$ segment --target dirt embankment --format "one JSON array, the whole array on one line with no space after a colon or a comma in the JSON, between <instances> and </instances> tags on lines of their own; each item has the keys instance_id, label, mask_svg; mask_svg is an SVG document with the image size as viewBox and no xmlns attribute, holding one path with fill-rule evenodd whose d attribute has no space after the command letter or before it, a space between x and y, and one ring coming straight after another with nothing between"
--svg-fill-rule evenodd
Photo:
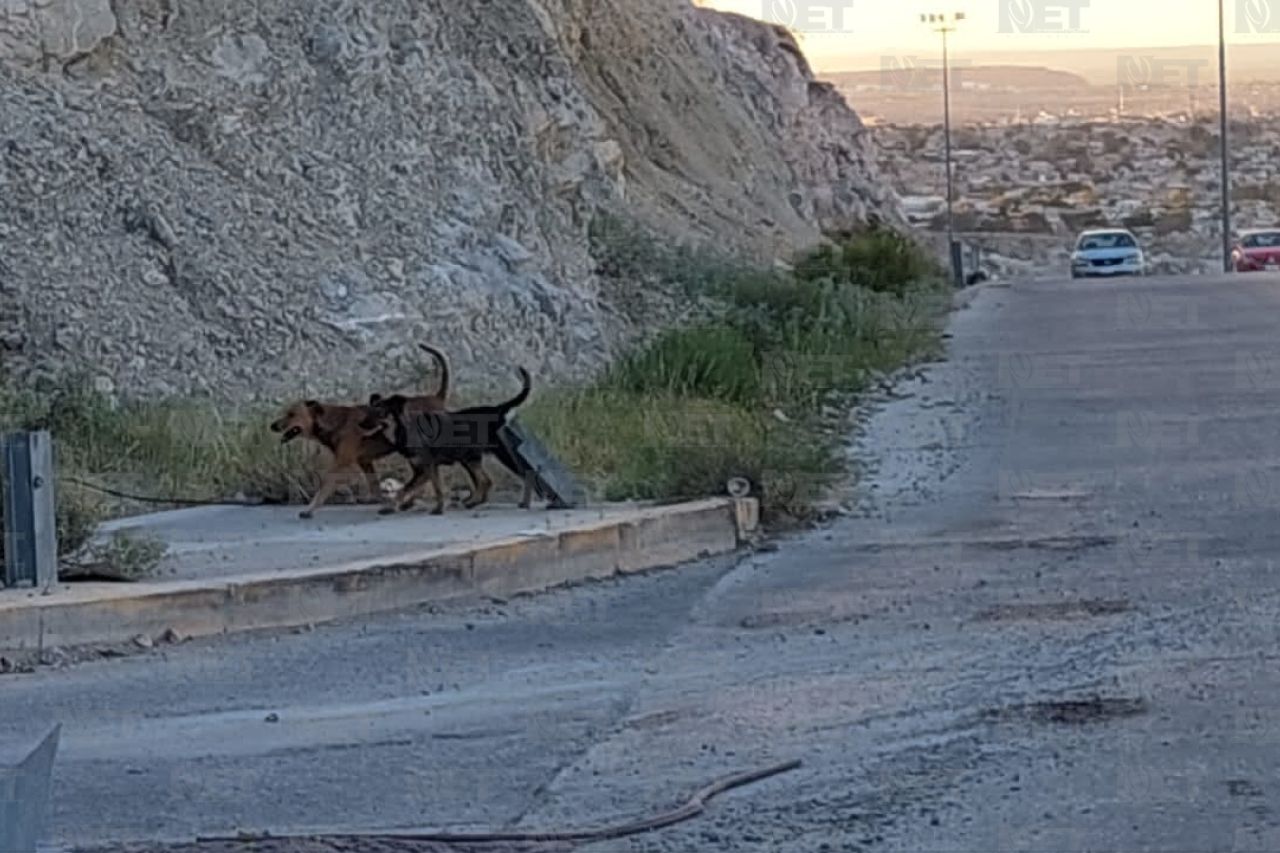
<instances>
[{"instance_id":1,"label":"dirt embankment","mask_svg":"<svg viewBox=\"0 0 1280 853\"><path fill-rule=\"evenodd\" d=\"M547 377L591 374L642 329L669 320L661 299L639 311L601 286L592 256L590 226L601 209L621 213L647 231L768 258L813 242L821 230L898 214L897 200L879 179L863 125L830 86L815 80L790 35L762 23L696 8L681 0L500 0L488 3L282 0L179 4L170 0L15 0L0 20L0 296L0 351L6 373L30 380L85 370L104 391L273 396L302 387L319 394L421 373L413 342L426 338L450 348L464 382L474 383L518 360Z\"/></svg>"}]
</instances>

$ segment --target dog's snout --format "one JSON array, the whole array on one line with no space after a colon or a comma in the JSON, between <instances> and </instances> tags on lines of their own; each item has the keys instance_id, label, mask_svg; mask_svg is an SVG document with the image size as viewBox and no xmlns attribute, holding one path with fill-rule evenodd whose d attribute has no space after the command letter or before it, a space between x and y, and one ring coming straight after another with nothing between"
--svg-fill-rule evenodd
<instances>
[{"instance_id":1,"label":"dog's snout","mask_svg":"<svg viewBox=\"0 0 1280 853\"><path fill-rule=\"evenodd\" d=\"M278 433L284 431L284 421L278 420L271 423L269 428L273 432Z\"/></svg>"}]
</instances>

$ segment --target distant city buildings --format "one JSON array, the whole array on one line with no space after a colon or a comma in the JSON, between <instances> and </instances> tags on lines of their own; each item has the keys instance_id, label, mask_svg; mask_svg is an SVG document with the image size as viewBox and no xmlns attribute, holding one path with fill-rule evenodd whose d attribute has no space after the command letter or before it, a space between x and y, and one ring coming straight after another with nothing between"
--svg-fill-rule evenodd
<instances>
[{"instance_id":1,"label":"distant city buildings","mask_svg":"<svg viewBox=\"0 0 1280 853\"><path fill-rule=\"evenodd\" d=\"M1143 240L1154 272L1190 272L1220 269L1218 131L1213 118L1182 115L1088 120L1042 111L1030 121L968 125L953 131L956 192L955 225L967 241L985 246L989 261L1013 271L1024 265L1064 262L1074 233L1085 227L1120 226L1132 228ZM874 125L882 172L892 177L909 219L924 229L945 230L942 132L939 127L880 122ZM1233 121L1231 135L1234 224L1238 229L1280 225L1280 114L1276 113Z\"/></svg>"}]
</instances>

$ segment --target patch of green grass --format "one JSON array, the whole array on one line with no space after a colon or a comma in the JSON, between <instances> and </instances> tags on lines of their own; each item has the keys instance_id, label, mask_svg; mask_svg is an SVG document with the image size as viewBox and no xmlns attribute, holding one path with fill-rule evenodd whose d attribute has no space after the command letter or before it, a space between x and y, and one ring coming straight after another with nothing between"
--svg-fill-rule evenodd
<instances>
[{"instance_id":1,"label":"patch of green grass","mask_svg":"<svg viewBox=\"0 0 1280 853\"><path fill-rule=\"evenodd\" d=\"M319 484L315 456L298 447L282 448L266 427L271 413L254 409L231 409L201 400L140 401L119 403L93 390L88 382L72 376L54 393L42 394L0 388L0 431L47 429L54 435L57 472L57 526L60 552L64 555L79 553L105 518L159 507L118 500L89 488L84 483L161 499L218 500L239 496L275 502L297 500Z\"/></svg>"},{"instance_id":2,"label":"patch of green grass","mask_svg":"<svg viewBox=\"0 0 1280 853\"><path fill-rule=\"evenodd\" d=\"M121 531L116 533L104 543L93 548L87 558L89 562L100 564L115 576L129 580L140 580L152 575L168 551L167 543L155 538Z\"/></svg>"},{"instance_id":3,"label":"patch of green grass","mask_svg":"<svg viewBox=\"0 0 1280 853\"><path fill-rule=\"evenodd\" d=\"M674 329L663 333L650 344L632 355L622 358L603 378L601 386L640 395L650 394L711 398L748 405L759 398L761 378L756 346L739 328L726 324L712 324L685 329Z\"/></svg>"},{"instance_id":4,"label":"patch of green grass","mask_svg":"<svg viewBox=\"0 0 1280 853\"><path fill-rule=\"evenodd\" d=\"M589 238L592 256L596 262L596 273L606 280L619 280L631 283L650 281L663 284L691 295L700 295L714 290L718 282L738 277L751 272L751 267L733 259L707 250L662 241L650 230L636 223L612 214L602 214L593 218L589 226Z\"/></svg>"},{"instance_id":5,"label":"patch of green grass","mask_svg":"<svg viewBox=\"0 0 1280 853\"><path fill-rule=\"evenodd\" d=\"M866 288L873 291L903 296L923 281L940 275L936 262L909 238L890 229L876 227L859 233L844 235L800 256L795 267L795 277L802 281L832 281L840 284Z\"/></svg>"},{"instance_id":6,"label":"patch of green grass","mask_svg":"<svg viewBox=\"0 0 1280 853\"><path fill-rule=\"evenodd\" d=\"M946 287L936 263L913 242L883 228L843 237L798 259L794 273L749 268L712 258L696 258L680 247L667 250L644 234L628 243L628 230L612 219L602 229L595 247L606 256L601 266L620 275L633 270L661 276L718 304L715 319L668 331L620 360L592 387L544 394L524 416L602 498L672 500L722 493L730 477L748 478L762 499L766 518L803 517L843 468L838 450L841 437L822 432L817 417L822 408L861 390L872 376L936 354Z\"/></svg>"},{"instance_id":7,"label":"patch of green grass","mask_svg":"<svg viewBox=\"0 0 1280 853\"><path fill-rule=\"evenodd\" d=\"M0 394L0 429L48 429L55 438L60 473L125 489L142 487L148 495L204 500L227 498L236 494L275 502L295 499L316 482L300 448L279 446L278 438L265 428L273 415L267 410L229 407L204 400L131 401L119 403L93 390L88 383L72 378L58 392L44 396L22 393Z\"/></svg>"},{"instance_id":8,"label":"patch of green grass","mask_svg":"<svg viewBox=\"0 0 1280 853\"><path fill-rule=\"evenodd\" d=\"M56 527L59 552L64 555L76 553L92 539L99 525L109 514L106 503L101 496L74 487L64 479L56 485ZM3 535L0 533L0 553L3 553Z\"/></svg>"},{"instance_id":9,"label":"patch of green grass","mask_svg":"<svg viewBox=\"0 0 1280 853\"><path fill-rule=\"evenodd\" d=\"M604 500L644 500L671 501L722 494L730 477L745 477L758 490L780 471L820 471L834 462L828 450L819 442L798 440L793 426L778 421L772 413L716 399L665 392L634 392L601 385L592 388L549 392L533 403L521 417L552 444L568 465L591 486L595 497Z\"/></svg>"}]
</instances>

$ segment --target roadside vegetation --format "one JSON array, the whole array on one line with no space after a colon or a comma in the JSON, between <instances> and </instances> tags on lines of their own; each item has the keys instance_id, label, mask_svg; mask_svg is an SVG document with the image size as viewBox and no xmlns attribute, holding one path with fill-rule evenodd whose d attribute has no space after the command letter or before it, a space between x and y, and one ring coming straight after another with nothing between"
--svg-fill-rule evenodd
<instances>
[{"instance_id":1,"label":"roadside vegetation","mask_svg":"<svg viewBox=\"0 0 1280 853\"><path fill-rule=\"evenodd\" d=\"M265 412L248 409L233 411L195 400L117 402L93 389L87 378L71 377L56 392L44 394L0 388L0 431L45 429L54 434L57 472L57 522L60 551L80 564L99 564L121 575L141 575L162 556L153 543L114 540L86 549L98 526L105 518L162 508L166 505L119 498L88 487L95 484L116 491L147 496L212 500L238 497L279 502L298 499L319 481L314 468L297 448L280 449L277 438L263 428ZM3 537L0 533L0 556L3 552Z\"/></svg>"},{"instance_id":2,"label":"roadside vegetation","mask_svg":"<svg viewBox=\"0 0 1280 853\"><path fill-rule=\"evenodd\" d=\"M851 398L877 376L935 353L946 288L935 264L919 246L886 229L843 235L797 259L791 271L764 270L665 245L617 219L599 219L592 232L601 275L624 287L654 284L679 291L698 307L688 325L663 331L620 360L592 385L550 389L538 395L522 415L601 500L671 500L722 494L730 477L748 479L771 521L807 518L825 487L845 472L839 444ZM299 446L282 447L265 426L273 413L259 409L230 410L197 400L117 402L93 390L90 381L71 378L52 395L0 388L0 429L50 429L57 440L59 541L65 554L117 562L122 573L139 574L160 558L154 547L113 541L86 555L85 546L105 517L157 508L153 504L101 493L85 484L161 499L298 502L318 485L317 453Z\"/></svg>"},{"instance_id":3,"label":"roadside vegetation","mask_svg":"<svg viewBox=\"0 0 1280 853\"><path fill-rule=\"evenodd\" d=\"M604 499L676 500L723 493L729 477L745 477L762 500L766 521L805 520L833 481L847 474L841 448L848 418L829 414L849 412L852 398L877 376L936 354L947 291L941 271L927 252L901 235L882 229L833 236L827 244L796 259L792 272L748 267L680 249L668 249L617 219L599 220L593 234L601 274L638 282L656 276L706 304L705 317L685 327L665 331L625 357L589 388L563 389L541 396L524 415L573 468L590 481Z\"/></svg>"}]
</instances>

